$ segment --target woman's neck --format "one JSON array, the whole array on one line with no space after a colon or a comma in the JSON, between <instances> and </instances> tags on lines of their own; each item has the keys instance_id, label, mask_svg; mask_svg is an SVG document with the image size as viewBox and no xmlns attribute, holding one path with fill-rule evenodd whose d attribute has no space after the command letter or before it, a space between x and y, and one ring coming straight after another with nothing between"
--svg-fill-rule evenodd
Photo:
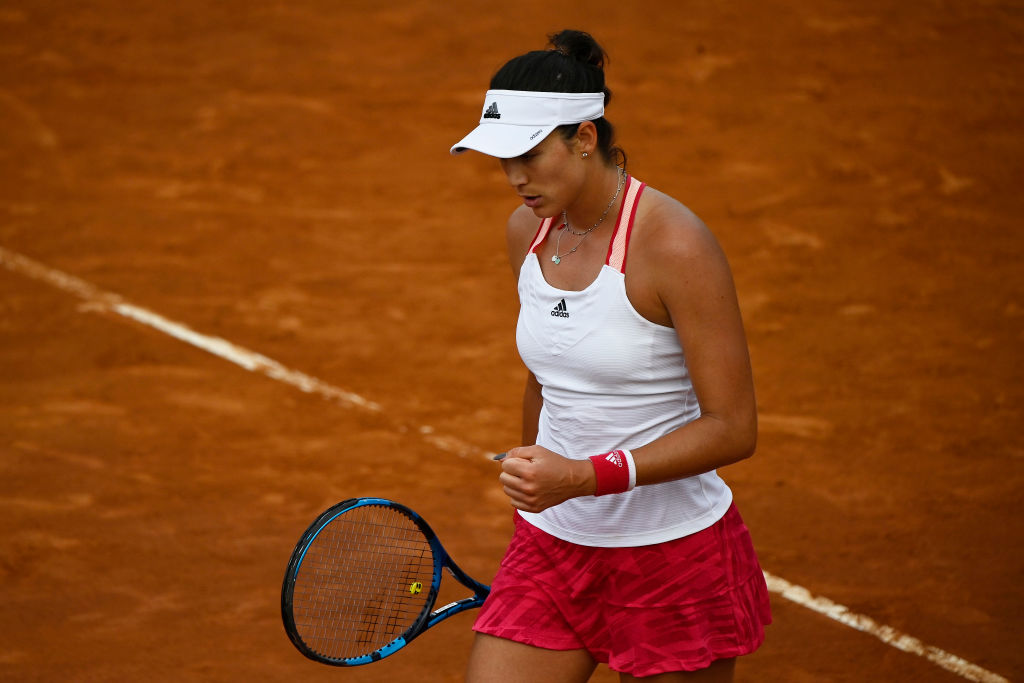
<instances>
[{"instance_id":1,"label":"woman's neck","mask_svg":"<svg viewBox=\"0 0 1024 683\"><path fill-rule=\"evenodd\" d=\"M614 216L621 201L626 173L616 166L602 166L598 169L595 164L593 177L586 180L578 201L566 209L565 217L572 230L579 232L593 228L597 229L609 221L609 216Z\"/></svg>"}]
</instances>

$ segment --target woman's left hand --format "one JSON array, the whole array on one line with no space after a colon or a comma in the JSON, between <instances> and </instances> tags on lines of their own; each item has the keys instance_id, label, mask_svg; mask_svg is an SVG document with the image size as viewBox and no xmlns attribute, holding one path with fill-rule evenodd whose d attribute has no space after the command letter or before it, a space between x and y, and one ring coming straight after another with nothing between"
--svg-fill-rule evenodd
<instances>
[{"instance_id":1,"label":"woman's left hand","mask_svg":"<svg viewBox=\"0 0 1024 683\"><path fill-rule=\"evenodd\" d=\"M529 446L510 449L501 462L502 470L499 480L513 507L523 511L536 513L572 498L596 493L596 480L592 463L588 460L572 460L540 446Z\"/></svg>"}]
</instances>

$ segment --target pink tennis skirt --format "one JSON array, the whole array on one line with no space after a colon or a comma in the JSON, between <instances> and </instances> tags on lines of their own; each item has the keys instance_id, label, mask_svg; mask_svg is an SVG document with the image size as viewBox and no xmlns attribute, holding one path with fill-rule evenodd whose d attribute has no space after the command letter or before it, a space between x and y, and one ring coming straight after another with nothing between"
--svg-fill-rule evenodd
<instances>
[{"instance_id":1,"label":"pink tennis skirt","mask_svg":"<svg viewBox=\"0 0 1024 683\"><path fill-rule=\"evenodd\" d=\"M752 653L764 641L764 628L771 620L767 588L748 531L734 505L721 520L709 528L686 537L657 545L617 548L588 547L565 542L534 527L516 514L514 535L486 600L473 626L474 631L542 648L557 650L583 649L615 671L641 677L676 671L691 671L705 668L716 660Z\"/></svg>"}]
</instances>

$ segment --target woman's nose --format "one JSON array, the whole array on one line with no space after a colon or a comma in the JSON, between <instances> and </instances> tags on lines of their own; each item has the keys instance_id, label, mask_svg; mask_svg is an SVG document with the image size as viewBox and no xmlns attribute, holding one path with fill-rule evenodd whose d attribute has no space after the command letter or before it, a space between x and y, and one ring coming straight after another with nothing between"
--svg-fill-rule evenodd
<instances>
[{"instance_id":1,"label":"woman's nose","mask_svg":"<svg viewBox=\"0 0 1024 683\"><path fill-rule=\"evenodd\" d=\"M501 167L505 174L510 184L515 188L526 183L526 176L523 170L522 164L513 159L501 159Z\"/></svg>"}]
</instances>

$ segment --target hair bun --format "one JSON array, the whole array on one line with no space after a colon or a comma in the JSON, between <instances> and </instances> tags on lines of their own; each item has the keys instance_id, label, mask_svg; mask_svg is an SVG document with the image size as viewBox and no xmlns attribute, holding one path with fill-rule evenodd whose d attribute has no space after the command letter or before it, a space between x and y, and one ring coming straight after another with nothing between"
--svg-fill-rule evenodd
<instances>
[{"instance_id":1,"label":"hair bun","mask_svg":"<svg viewBox=\"0 0 1024 683\"><path fill-rule=\"evenodd\" d=\"M553 49L567 56L599 69L603 69L608 56L592 36L582 31L565 29L549 37L549 43Z\"/></svg>"}]
</instances>

